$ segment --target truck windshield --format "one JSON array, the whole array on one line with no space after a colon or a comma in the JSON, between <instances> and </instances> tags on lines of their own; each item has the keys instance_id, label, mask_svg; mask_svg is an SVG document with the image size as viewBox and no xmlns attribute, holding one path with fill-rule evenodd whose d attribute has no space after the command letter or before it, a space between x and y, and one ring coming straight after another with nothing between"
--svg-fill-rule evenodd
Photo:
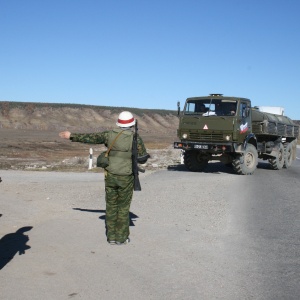
<instances>
[{"instance_id":1,"label":"truck windshield","mask_svg":"<svg viewBox=\"0 0 300 300\"><path fill-rule=\"evenodd\" d=\"M188 100L185 105L184 112L184 114L189 115L197 115L210 116L214 115L221 116L234 116L236 115L237 105L237 101L222 99L224 100L216 99L206 99L196 100L192 99L194 100Z\"/></svg>"}]
</instances>

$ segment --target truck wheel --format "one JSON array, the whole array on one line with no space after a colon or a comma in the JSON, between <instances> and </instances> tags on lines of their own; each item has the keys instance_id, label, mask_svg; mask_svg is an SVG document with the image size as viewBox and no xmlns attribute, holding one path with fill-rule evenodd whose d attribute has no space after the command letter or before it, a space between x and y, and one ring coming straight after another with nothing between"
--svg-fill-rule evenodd
<instances>
[{"instance_id":1,"label":"truck wheel","mask_svg":"<svg viewBox=\"0 0 300 300\"><path fill-rule=\"evenodd\" d=\"M194 172L198 172L202 171L207 167L208 163L208 159L204 158L204 157L200 152L196 151L185 151L184 154L184 163L188 170Z\"/></svg>"},{"instance_id":2,"label":"truck wheel","mask_svg":"<svg viewBox=\"0 0 300 300\"><path fill-rule=\"evenodd\" d=\"M284 151L285 149L284 154L284 163L283 167L285 168L289 168L292 164L293 158L293 152L292 143L287 143L286 145L285 143Z\"/></svg>"},{"instance_id":3,"label":"truck wheel","mask_svg":"<svg viewBox=\"0 0 300 300\"><path fill-rule=\"evenodd\" d=\"M238 174L243 175L252 175L253 173L256 169L258 162L258 154L256 149L252 144L248 144L245 151L243 155L239 155L238 157L234 159L232 164L233 166L234 171Z\"/></svg>"},{"instance_id":4,"label":"truck wheel","mask_svg":"<svg viewBox=\"0 0 300 300\"><path fill-rule=\"evenodd\" d=\"M272 169L277 170L279 170L283 168L284 162L285 153L283 144L281 143L280 142L278 152L276 157L268 160L270 164Z\"/></svg>"}]
</instances>

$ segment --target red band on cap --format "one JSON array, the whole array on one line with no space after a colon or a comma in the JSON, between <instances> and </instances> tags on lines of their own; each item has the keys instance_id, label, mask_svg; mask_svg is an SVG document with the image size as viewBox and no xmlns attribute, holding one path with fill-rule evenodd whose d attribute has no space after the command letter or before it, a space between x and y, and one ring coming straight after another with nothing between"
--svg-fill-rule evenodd
<instances>
[{"instance_id":1,"label":"red band on cap","mask_svg":"<svg viewBox=\"0 0 300 300\"><path fill-rule=\"evenodd\" d=\"M128 120L124 120L118 119L118 123L122 124L126 124L130 123L134 121L134 118Z\"/></svg>"}]
</instances>

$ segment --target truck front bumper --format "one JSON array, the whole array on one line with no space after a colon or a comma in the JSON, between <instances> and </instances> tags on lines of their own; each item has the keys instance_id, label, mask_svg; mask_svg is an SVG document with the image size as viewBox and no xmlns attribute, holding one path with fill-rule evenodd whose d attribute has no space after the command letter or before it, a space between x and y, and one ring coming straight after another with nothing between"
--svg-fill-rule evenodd
<instances>
[{"instance_id":1,"label":"truck front bumper","mask_svg":"<svg viewBox=\"0 0 300 300\"><path fill-rule=\"evenodd\" d=\"M214 153L235 152L236 146L236 144L231 142L226 142L224 143L220 142L214 143L208 142L210 143L203 142L199 142L184 141L180 142L174 142L174 148L176 149L189 150L194 150L204 152L208 152L214 154Z\"/></svg>"}]
</instances>

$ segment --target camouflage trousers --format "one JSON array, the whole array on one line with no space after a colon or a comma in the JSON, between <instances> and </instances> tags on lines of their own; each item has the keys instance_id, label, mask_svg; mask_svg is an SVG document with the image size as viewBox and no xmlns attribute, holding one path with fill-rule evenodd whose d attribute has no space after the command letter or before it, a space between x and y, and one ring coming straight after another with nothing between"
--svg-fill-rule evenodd
<instances>
[{"instance_id":1,"label":"camouflage trousers","mask_svg":"<svg viewBox=\"0 0 300 300\"><path fill-rule=\"evenodd\" d=\"M130 233L129 230L129 211L133 193L133 187L134 179L133 175L116 175L106 172L105 177L106 206L106 221L107 241L113 241L124 242L128 237Z\"/></svg>"}]
</instances>

